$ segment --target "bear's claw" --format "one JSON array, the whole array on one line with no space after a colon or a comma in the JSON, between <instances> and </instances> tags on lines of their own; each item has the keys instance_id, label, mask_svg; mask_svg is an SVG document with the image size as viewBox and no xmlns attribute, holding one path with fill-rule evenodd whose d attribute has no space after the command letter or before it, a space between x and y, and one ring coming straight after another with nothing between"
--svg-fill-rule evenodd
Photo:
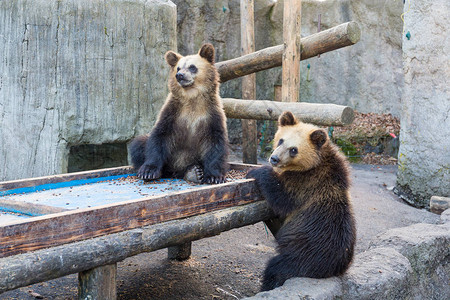
<instances>
[{"instance_id":1,"label":"bear's claw","mask_svg":"<svg viewBox=\"0 0 450 300\"><path fill-rule=\"evenodd\" d=\"M184 176L184 180L191 182L198 183L202 183L203 177L203 172L202 168L196 165L194 165L187 170Z\"/></svg>"},{"instance_id":2,"label":"bear's claw","mask_svg":"<svg viewBox=\"0 0 450 300\"><path fill-rule=\"evenodd\" d=\"M161 170L156 167L147 165L142 165L138 171L136 176L146 181L152 180L160 178L162 173Z\"/></svg>"},{"instance_id":3,"label":"bear's claw","mask_svg":"<svg viewBox=\"0 0 450 300\"><path fill-rule=\"evenodd\" d=\"M203 183L211 184L215 184L224 183L226 182L226 180L225 176L219 176L217 177L213 176L209 176L203 179Z\"/></svg>"}]
</instances>

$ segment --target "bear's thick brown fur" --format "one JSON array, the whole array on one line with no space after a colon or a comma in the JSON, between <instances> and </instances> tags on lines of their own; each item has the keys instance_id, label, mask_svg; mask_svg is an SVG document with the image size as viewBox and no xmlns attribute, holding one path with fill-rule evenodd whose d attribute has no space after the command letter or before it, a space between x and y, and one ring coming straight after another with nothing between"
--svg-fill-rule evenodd
<instances>
[{"instance_id":1,"label":"bear's thick brown fur","mask_svg":"<svg viewBox=\"0 0 450 300\"><path fill-rule=\"evenodd\" d=\"M132 163L137 171L137 176L145 180L150 180L162 177L183 177L188 169L194 168L200 168L203 174L203 182L210 183L217 183L224 182L228 166L227 160L228 154L228 141L226 123L226 119L219 94L219 75L214 65L215 50L211 44L204 44L197 54L184 57L172 51L166 52L165 59L171 68L168 86L170 92L160 113L157 122L149 135L137 137L130 145Z\"/></svg>"},{"instance_id":2,"label":"bear's thick brown fur","mask_svg":"<svg viewBox=\"0 0 450 300\"><path fill-rule=\"evenodd\" d=\"M330 142L326 132L313 125L300 122L289 112L284 112L279 119L279 127L274 140L274 150L269 160L274 168L267 166L251 170L247 177L255 178L258 187L272 209L283 221L281 227L275 236L278 244L278 255L270 260L264 274L262 290L270 290L282 285L290 277L301 277L322 278L340 275L346 271L352 260L356 235L355 224L349 194L349 167L346 159L335 145Z\"/></svg>"}]
</instances>

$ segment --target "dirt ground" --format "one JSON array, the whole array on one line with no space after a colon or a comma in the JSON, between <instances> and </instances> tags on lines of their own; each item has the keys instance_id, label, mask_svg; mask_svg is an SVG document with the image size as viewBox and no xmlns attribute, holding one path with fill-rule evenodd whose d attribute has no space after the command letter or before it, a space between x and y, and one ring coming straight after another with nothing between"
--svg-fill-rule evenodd
<instances>
[{"instance_id":1,"label":"dirt ground","mask_svg":"<svg viewBox=\"0 0 450 300\"><path fill-rule=\"evenodd\" d=\"M118 299L124 300L139 299L237 299L256 294L260 287L260 279L266 263L275 253L275 243L273 237L268 233L263 223L253 225L222 233L221 235L193 242L191 259L181 262L167 260L167 249L149 253L145 253L129 258L118 264ZM359 165L355 164L351 166L353 184L351 192L357 223L358 237L356 249L357 254L366 250L376 235L392 228L401 227L420 222L437 223L440 217L427 211L414 208L401 201L392 191L395 181L396 166ZM46 299L77 299L77 274L64 277L0 294L0 299L34 299L39 295Z\"/></svg>"}]
</instances>

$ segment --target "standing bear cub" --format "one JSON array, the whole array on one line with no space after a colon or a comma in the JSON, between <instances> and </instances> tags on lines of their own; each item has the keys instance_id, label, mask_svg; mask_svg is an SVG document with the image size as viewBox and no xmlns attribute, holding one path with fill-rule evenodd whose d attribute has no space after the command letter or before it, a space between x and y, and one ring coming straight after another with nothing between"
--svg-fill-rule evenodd
<instances>
[{"instance_id":1,"label":"standing bear cub","mask_svg":"<svg viewBox=\"0 0 450 300\"><path fill-rule=\"evenodd\" d=\"M262 290L270 290L282 285L289 278L298 277L324 278L344 274L352 260L356 235L354 218L349 197L349 178L348 163L337 147L330 142L325 131L313 125L297 121L291 112L284 112L279 119L279 127L274 139L274 150L270 158L273 168L265 166L249 171L247 176L255 179L262 194L272 209L283 221L281 227L275 237L278 244L278 255L269 261L264 274Z\"/></svg>"},{"instance_id":2,"label":"standing bear cub","mask_svg":"<svg viewBox=\"0 0 450 300\"><path fill-rule=\"evenodd\" d=\"M137 172L137 176L145 180L150 180L162 177L182 177L193 170L197 180L207 183L220 183L225 181L225 177L228 167L227 159L228 155L228 141L226 125L226 119L219 94L219 76L214 64L215 49L211 44L204 44L197 54L184 57L172 51L166 52L165 59L171 68L168 86L170 92L154 126L149 135L135 138L130 145L130 151L132 163Z\"/></svg>"}]
</instances>

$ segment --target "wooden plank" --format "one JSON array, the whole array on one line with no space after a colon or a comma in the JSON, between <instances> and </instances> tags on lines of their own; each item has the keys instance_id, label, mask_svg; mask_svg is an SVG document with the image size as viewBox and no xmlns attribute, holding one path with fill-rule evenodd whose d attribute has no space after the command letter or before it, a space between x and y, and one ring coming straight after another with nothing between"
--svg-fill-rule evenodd
<instances>
[{"instance_id":1,"label":"wooden plank","mask_svg":"<svg viewBox=\"0 0 450 300\"><path fill-rule=\"evenodd\" d=\"M284 0L283 21L283 36L284 48L282 66L282 102L299 102L300 80L300 66L301 44L300 38L301 36L301 0Z\"/></svg>"},{"instance_id":2,"label":"wooden plank","mask_svg":"<svg viewBox=\"0 0 450 300\"><path fill-rule=\"evenodd\" d=\"M220 76L221 83L223 82L257 72L272 68L281 66L284 47L283 44L263 49L247 55L221 62L215 64ZM301 39L301 61L321 54L352 45L358 42L360 38L361 32L358 24L354 21L342 24Z\"/></svg>"},{"instance_id":3,"label":"wooden plank","mask_svg":"<svg viewBox=\"0 0 450 300\"><path fill-rule=\"evenodd\" d=\"M2 199L0 196L0 210L14 212L23 214L31 216L39 216L49 214L58 213L64 211L68 211L68 209L60 208L46 205L36 204L18 201L6 199Z\"/></svg>"},{"instance_id":4,"label":"wooden plank","mask_svg":"<svg viewBox=\"0 0 450 300\"><path fill-rule=\"evenodd\" d=\"M247 100L245 101L239 99L227 98L222 98L224 110L227 118L265 120L277 120L283 111L291 111L296 117L305 122L323 126L341 126L351 124L354 118L354 113L353 109L347 106L332 104L301 103L280 103L276 101L264 100L253 100L250 106Z\"/></svg>"},{"instance_id":5,"label":"wooden plank","mask_svg":"<svg viewBox=\"0 0 450 300\"><path fill-rule=\"evenodd\" d=\"M132 173L133 171L132 167L128 166L123 167L109 168L91 171L87 171L71 173L54 175L32 178L0 182L0 196L2 191L22 188L33 187L45 184L49 184L89 179L112 176Z\"/></svg>"},{"instance_id":6,"label":"wooden plank","mask_svg":"<svg viewBox=\"0 0 450 300\"><path fill-rule=\"evenodd\" d=\"M245 55L255 51L254 38L254 0L241 0L240 3L241 31L241 55ZM249 119L241 120L242 128L242 142L243 162L255 164L257 163L257 125L256 120ZM256 99L256 74L253 73L243 77L242 80L242 99Z\"/></svg>"},{"instance_id":7,"label":"wooden plank","mask_svg":"<svg viewBox=\"0 0 450 300\"><path fill-rule=\"evenodd\" d=\"M203 187L195 190L168 194L163 196L157 196L85 209L59 213L47 216L37 217L7 225L0 226L0 257L4 257L17 254L95 237L176 219L192 216L211 211L253 202L261 199L258 190L251 179L246 179L235 182Z\"/></svg>"},{"instance_id":8,"label":"wooden plank","mask_svg":"<svg viewBox=\"0 0 450 300\"><path fill-rule=\"evenodd\" d=\"M252 203L221 210L183 219L166 222L91 239L39 250L14 256L5 257L0 259L0 293L17 288L88 270L98 266L116 263L126 258L140 253L153 251L215 235L228 230L245 226L273 218L274 214L268 207L265 201L259 201Z\"/></svg>"},{"instance_id":9,"label":"wooden plank","mask_svg":"<svg viewBox=\"0 0 450 300\"><path fill-rule=\"evenodd\" d=\"M14 189L24 188L31 187L35 187L41 185L57 183L62 183L66 182L70 183L71 181L92 179L104 177L124 175L128 174L132 174L134 170L132 166L125 166L121 167L107 168L101 169L70 173L61 174L30 178L7 181L0 182L0 193ZM230 163L230 169L234 169L236 165L240 170L246 169L253 166L249 164Z\"/></svg>"}]
</instances>

